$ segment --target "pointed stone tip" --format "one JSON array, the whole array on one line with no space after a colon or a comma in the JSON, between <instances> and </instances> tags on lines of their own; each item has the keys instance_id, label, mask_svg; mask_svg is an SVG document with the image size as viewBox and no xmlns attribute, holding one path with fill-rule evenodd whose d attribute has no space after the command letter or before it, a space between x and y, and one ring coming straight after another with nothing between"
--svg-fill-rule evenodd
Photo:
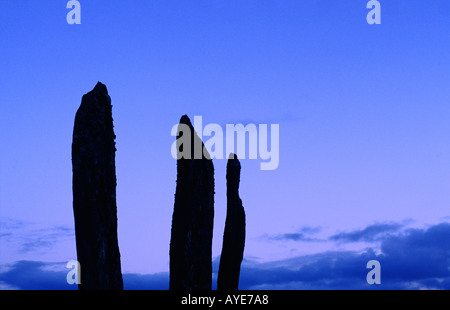
<instances>
[{"instance_id":1,"label":"pointed stone tip","mask_svg":"<svg viewBox=\"0 0 450 310\"><path fill-rule=\"evenodd\" d=\"M240 163L238 158L236 154L230 152L227 164L227 171L230 171L230 169L234 169L238 168L239 171L240 169Z\"/></svg>"},{"instance_id":2,"label":"pointed stone tip","mask_svg":"<svg viewBox=\"0 0 450 310\"><path fill-rule=\"evenodd\" d=\"M232 153L230 153L229 156L229 158L227 159L232 160L238 160L238 158L236 154Z\"/></svg>"},{"instance_id":3,"label":"pointed stone tip","mask_svg":"<svg viewBox=\"0 0 450 310\"><path fill-rule=\"evenodd\" d=\"M188 116L187 115L183 115L180 120L180 124L185 124L191 127L192 127L191 121L190 120Z\"/></svg>"},{"instance_id":4,"label":"pointed stone tip","mask_svg":"<svg viewBox=\"0 0 450 310\"><path fill-rule=\"evenodd\" d=\"M96 97L97 99L106 104L111 105L111 99L108 93L108 91L106 85L102 84L101 82L97 82L97 83L92 91L91 91L86 95Z\"/></svg>"},{"instance_id":5,"label":"pointed stone tip","mask_svg":"<svg viewBox=\"0 0 450 310\"><path fill-rule=\"evenodd\" d=\"M93 90L94 92L99 93L103 93L107 94L108 93L106 85L102 84L99 80Z\"/></svg>"}]
</instances>

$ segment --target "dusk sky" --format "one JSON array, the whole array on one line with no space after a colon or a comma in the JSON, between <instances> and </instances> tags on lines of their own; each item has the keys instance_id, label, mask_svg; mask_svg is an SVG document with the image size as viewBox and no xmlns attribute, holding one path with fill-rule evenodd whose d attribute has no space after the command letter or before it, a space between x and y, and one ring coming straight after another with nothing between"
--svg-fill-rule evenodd
<instances>
[{"instance_id":1,"label":"dusk sky","mask_svg":"<svg viewBox=\"0 0 450 310\"><path fill-rule=\"evenodd\" d=\"M279 124L279 167L274 170L260 170L261 159L242 159L240 194L246 213L246 241L239 288L411 289L426 288L450 289L450 1L381 0L381 24L367 24L367 0L291 0L93 1L81 0L81 24L67 24L67 0L0 0L0 288L77 288L66 283L66 263L76 258L72 192L71 144L75 114L85 93L91 91L99 80L106 85L112 101L116 147L118 234L125 288L168 288L169 246L176 180L176 161L171 154L171 130L183 114L202 117L203 124L216 123L225 128L226 124ZM217 277L218 258L221 252L226 210L226 159L215 159L215 208L213 250L213 273ZM373 258L381 262L382 285L366 284L366 263Z\"/></svg>"}]
</instances>

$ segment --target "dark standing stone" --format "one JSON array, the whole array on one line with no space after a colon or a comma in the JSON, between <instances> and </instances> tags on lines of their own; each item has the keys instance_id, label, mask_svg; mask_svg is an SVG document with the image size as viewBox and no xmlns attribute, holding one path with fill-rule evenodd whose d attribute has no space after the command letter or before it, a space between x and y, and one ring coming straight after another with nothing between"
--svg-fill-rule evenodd
<instances>
[{"instance_id":1,"label":"dark standing stone","mask_svg":"<svg viewBox=\"0 0 450 310\"><path fill-rule=\"evenodd\" d=\"M203 149L203 144L197 135L188 117L184 115L180 121L177 142L177 152L182 152L187 145L180 145L178 138L188 133L181 134L183 124L190 128L190 133L191 158L181 158L177 160L177 179L174 208L172 222L170 248L170 281L169 288L176 290L185 289L192 290L197 289L210 290L212 282L212 244L214 209L214 166L206 149L200 159L194 159L194 143L198 143Z\"/></svg>"},{"instance_id":2,"label":"dark standing stone","mask_svg":"<svg viewBox=\"0 0 450 310\"><path fill-rule=\"evenodd\" d=\"M77 256L81 267L81 273L79 289L123 289L123 285L118 244L117 231L116 184L115 163L115 135L113 129L112 109L111 102L106 86L99 82L92 91L84 95L80 106L76 114L74 128L72 150L73 180L73 207L75 222Z\"/></svg>"},{"instance_id":3,"label":"dark standing stone","mask_svg":"<svg viewBox=\"0 0 450 310\"><path fill-rule=\"evenodd\" d=\"M235 154L231 154L227 164L227 212L226 221L223 239L223 244L219 267L217 287L218 290L238 290L241 261L242 263L245 241L245 212L239 194L240 171L241 169L240 162Z\"/></svg>"}]
</instances>

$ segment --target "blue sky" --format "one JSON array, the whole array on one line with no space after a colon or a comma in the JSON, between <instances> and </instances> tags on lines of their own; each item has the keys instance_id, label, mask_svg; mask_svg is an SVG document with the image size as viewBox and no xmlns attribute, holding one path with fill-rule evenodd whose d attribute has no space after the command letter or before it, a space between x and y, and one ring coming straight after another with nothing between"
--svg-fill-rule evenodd
<instances>
[{"instance_id":1,"label":"blue sky","mask_svg":"<svg viewBox=\"0 0 450 310\"><path fill-rule=\"evenodd\" d=\"M82 97L100 81L106 85L112 100L117 147L116 161L119 247L121 251L125 285L163 279L168 270L170 230L177 165L169 153L173 138L169 132L183 114L203 116L203 123L280 124L280 165L275 171L260 171L258 160L243 160L240 193L247 215L247 236L241 284L247 287L319 287L318 283L306 281L304 265L321 269L307 259L323 264L342 258L342 270L335 272L343 282L323 281L344 288L365 286L365 259L382 258L389 262L381 277L395 279L396 287L449 287L445 268L417 279L392 271L389 266L423 264L436 260L449 267L448 249L442 240L432 245L437 254L419 261L389 250L394 241L403 246L404 253L415 253L418 238L436 227L439 236L446 236L450 201L450 125L448 121L450 97L450 26L448 1L381 1L382 25L367 25L366 1L250 1L81 1L81 25L67 25L66 1L1 0L0 5L0 218L0 283L21 288L23 284L9 282L8 272L60 272L65 262L76 258L73 230L71 162L70 152L74 117ZM225 160L214 160L216 185L213 259L220 255L226 210ZM264 279L251 278L252 270L275 268L281 261L280 282L267 284ZM297 271L295 280L283 281L284 268Z\"/></svg>"}]
</instances>

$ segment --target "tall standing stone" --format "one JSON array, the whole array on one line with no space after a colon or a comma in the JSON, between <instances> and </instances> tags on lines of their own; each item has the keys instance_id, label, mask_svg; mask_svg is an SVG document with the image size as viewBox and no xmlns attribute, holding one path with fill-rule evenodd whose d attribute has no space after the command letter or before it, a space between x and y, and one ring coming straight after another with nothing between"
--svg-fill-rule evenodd
<instances>
[{"instance_id":1,"label":"tall standing stone","mask_svg":"<svg viewBox=\"0 0 450 310\"><path fill-rule=\"evenodd\" d=\"M113 128L112 109L111 100L108 94L106 86L98 82L94 89L83 96L81 104L76 114L74 127L72 149L73 181L73 207L75 222L76 244L78 259L81 269L79 289L123 289L123 284L117 234L116 180L115 167L115 136Z\"/></svg>"},{"instance_id":2,"label":"tall standing stone","mask_svg":"<svg viewBox=\"0 0 450 310\"><path fill-rule=\"evenodd\" d=\"M245 212L239 194L239 187L241 166L236 154L231 154L227 164L227 212L226 221L223 239L222 251L220 261L217 284L217 290L238 290L241 261L242 263L245 241Z\"/></svg>"},{"instance_id":3,"label":"tall standing stone","mask_svg":"<svg viewBox=\"0 0 450 310\"><path fill-rule=\"evenodd\" d=\"M172 222L170 248L170 281L169 288L175 290L186 289L191 290L200 289L207 290L211 289L212 275L212 244L214 209L214 167L212 161L201 140L197 135L188 117L184 115L181 119L178 129L177 144L177 152L180 157L177 161L177 179L174 208Z\"/></svg>"}]
</instances>

